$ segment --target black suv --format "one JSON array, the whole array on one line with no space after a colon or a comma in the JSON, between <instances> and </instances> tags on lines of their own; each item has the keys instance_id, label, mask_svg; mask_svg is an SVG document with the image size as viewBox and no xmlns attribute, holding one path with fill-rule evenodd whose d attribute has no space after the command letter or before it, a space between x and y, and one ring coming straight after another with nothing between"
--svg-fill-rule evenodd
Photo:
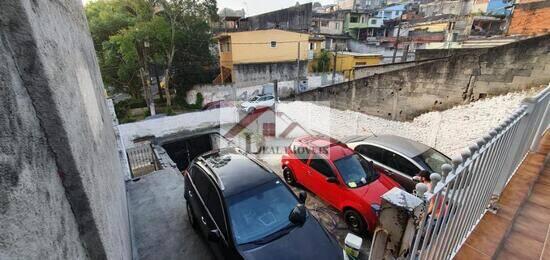
<instances>
[{"instance_id":1,"label":"black suv","mask_svg":"<svg viewBox=\"0 0 550 260\"><path fill-rule=\"evenodd\" d=\"M304 207L305 193L300 193L299 199L274 172L240 149L234 148L226 148L213 151L196 158L187 170L183 173L185 177L185 195L189 220L192 226L206 238L217 258L238 259L343 259L343 251L334 239Z\"/></svg>"}]
</instances>

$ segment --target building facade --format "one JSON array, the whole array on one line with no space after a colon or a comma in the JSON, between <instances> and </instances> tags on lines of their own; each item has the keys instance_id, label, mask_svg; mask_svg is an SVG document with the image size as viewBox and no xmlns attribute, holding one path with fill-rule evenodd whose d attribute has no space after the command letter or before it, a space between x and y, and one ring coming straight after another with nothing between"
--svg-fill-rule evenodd
<instances>
[{"instance_id":1,"label":"building facade","mask_svg":"<svg viewBox=\"0 0 550 260\"><path fill-rule=\"evenodd\" d=\"M547 0L543 1L524 0L517 4L514 8L508 30L508 35L535 35L549 33L550 31L550 1Z\"/></svg>"},{"instance_id":2,"label":"building facade","mask_svg":"<svg viewBox=\"0 0 550 260\"><path fill-rule=\"evenodd\" d=\"M305 33L299 33L274 29L264 30L248 31L228 33L223 33L217 36L219 52L220 75L216 78L215 83L256 83L277 80L288 80L303 77L307 74L307 66L308 60L312 58L312 52L318 47L322 46L318 43L324 41L321 39L310 39L310 35Z\"/></svg>"}]
</instances>

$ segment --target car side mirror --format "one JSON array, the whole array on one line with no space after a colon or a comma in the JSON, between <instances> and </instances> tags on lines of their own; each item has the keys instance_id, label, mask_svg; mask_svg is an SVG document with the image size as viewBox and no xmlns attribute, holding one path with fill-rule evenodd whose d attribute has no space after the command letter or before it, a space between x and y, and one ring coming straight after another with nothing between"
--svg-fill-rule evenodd
<instances>
[{"instance_id":1,"label":"car side mirror","mask_svg":"<svg viewBox=\"0 0 550 260\"><path fill-rule=\"evenodd\" d=\"M207 237L209 241L213 242L217 242L221 239L221 235L219 230L217 229L213 229L208 232L208 236Z\"/></svg>"},{"instance_id":2,"label":"car side mirror","mask_svg":"<svg viewBox=\"0 0 550 260\"><path fill-rule=\"evenodd\" d=\"M304 191L300 191L298 196L299 198L299 200L300 202L305 204L307 199L307 193Z\"/></svg>"},{"instance_id":3,"label":"car side mirror","mask_svg":"<svg viewBox=\"0 0 550 260\"><path fill-rule=\"evenodd\" d=\"M338 179L334 176L330 176L332 177L327 177L326 180L328 183L336 183L334 184L338 183Z\"/></svg>"},{"instance_id":4,"label":"car side mirror","mask_svg":"<svg viewBox=\"0 0 550 260\"><path fill-rule=\"evenodd\" d=\"M304 224L306 220L307 214L304 204L298 204L290 213L289 217L289 221L300 226Z\"/></svg>"}]
</instances>

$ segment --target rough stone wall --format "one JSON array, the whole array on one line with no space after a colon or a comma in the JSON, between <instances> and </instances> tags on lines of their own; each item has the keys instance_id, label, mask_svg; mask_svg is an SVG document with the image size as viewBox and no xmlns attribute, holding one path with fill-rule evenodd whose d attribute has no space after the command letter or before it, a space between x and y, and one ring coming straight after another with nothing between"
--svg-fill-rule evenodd
<instances>
[{"instance_id":1,"label":"rough stone wall","mask_svg":"<svg viewBox=\"0 0 550 260\"><path fill-rule=\"evenodd\" d=\"M508 31L508 35L531 35L549 33L550 31L550 0L546 0L542 1L528 1L530 2L523 1L515 7L512 16Z\"/></svg>"},{"instance_id":2,"label":"rough stone wall","mask_svg":"<svg viewBox=\"0 0 550 260\"><path fill-rule=\"evenodd\" d=\"M246 29L251 30L257 30L278 28L278 29L295 31L306 32L310 29L312 18L312 3L305 3L307 4L298 5L283 9L253 16L247 18L247 22L243 24Z\"/></svg>"},{"instance_id":3,"label":"rough stone wall","mask_svg":"<svg viewBox=\"0 0 550 260\"><path fill-rule=\"evenodd\" d=\"M406 68L417 66L420 64L427 63L433 60L424 60L422 61L413 61L393 63L375 65L359 66L354 66L354 72L355 78L362 78L391 71L400 70Z\"/></svg>"},{"instance_id":4,"label":"rough stone wall","mask_svg":"<svg viewBox=\"0 0 550 260\"><path fill-rule=\"evenodd\" d=\"M296 79L298 72L297 70L298 66L296 61L288 61L290 62L263 63L233 64L232 74L233 82L240 84L244 83L253 84L260 84L276 80L283 81ZM306 77L308 68L308 60L304 60L300 62L300 77Z\"/></svg>"},{"instance_id":5,"label":"rough stone wall","mask_svg":"<svg viewBox=\"0 0 550 260\"><path fill-rule=\"evenodd\" d=\"M0 259L131 259L127 205L121 165L118 158L112 122L104 97L104 91L93 46L80 0L13 0L0 3L0 114L0 231Z\"/></svg>"},{"instance_id":6,"label":"rough stone wall","mask_svg":"<svg viewBox=\"0 0 550 260\"><path fill-rule=\"evenodd\" d=\"M532 86L536 84L547 84L550 80L550 34L492 48L447 50L438 51L434 50L417 51L416 55L418 60L437 58L448 56L448 58L435 60L416 66L370 76L352 81L301 93L292 99L298 100L311 101L330 101L331 106L341 109L348 109L395 120L409 120L422 113L434 110L443 110L459 104L466 103L487 96L496 95Z\"/></svg>"}]
</instances>

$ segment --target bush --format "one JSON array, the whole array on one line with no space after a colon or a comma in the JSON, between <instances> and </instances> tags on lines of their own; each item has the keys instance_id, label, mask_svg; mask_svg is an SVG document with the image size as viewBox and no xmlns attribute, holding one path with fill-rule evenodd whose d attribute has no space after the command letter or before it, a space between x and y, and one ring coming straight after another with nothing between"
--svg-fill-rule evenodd
<instances>
[{"instance_id":1,"label":"bush","mask_svg":"<svg viewBox=\"0 0 550 260\"><path fill-rule=\"evenodd\" d=\"M128 106L130 109L139 108L147 107L145 100L141 99L129 99L128 102Z\"/></svg>"}]
</instances>

